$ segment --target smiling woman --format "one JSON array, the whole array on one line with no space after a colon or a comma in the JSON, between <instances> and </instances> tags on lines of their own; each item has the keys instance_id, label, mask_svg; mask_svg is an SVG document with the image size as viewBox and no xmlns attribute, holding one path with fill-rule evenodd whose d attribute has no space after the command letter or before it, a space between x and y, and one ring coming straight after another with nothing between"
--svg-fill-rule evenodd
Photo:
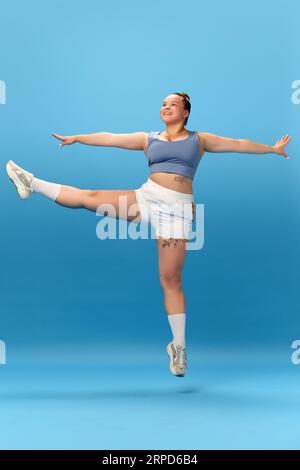
<instances>
[{"instance_id":1,"label":"smiling woman","mask_svg":"<svg viewBox=\"0 0 300 470\"><path fill-rule=\"evenodd\" d=\"M184 125L186 125L191 111L191 107L190 98L188 94L181 92L174 92L176 93L172 93L173 97L171 103L168 103L168 101L163 101L163 104L162 109L166 111L164 111L164 115L171 115L170 111L168 111L168 104L170 104L170 106L175 106L176 109L179 105L179 108L183 106L183 110L189 112L186 116L184 121ZM181 97L183 99L178 99L177 96Z\"/></svg>"},{"instance_id":2,"label":"smiling woman","mask_svg":"<svg viewBox=\"0 0 300 470\"><path fill-rule=\"evenodd\" d=\"M192 185L199 163L205 152L272 153L276 153L288 158L285 149L291 137L287 135L278 140L273 146L255 143L245 139L235 139L216 135L211 133L192 131L185 128L191 109L190 97L185 93L173 93L165 98L160 109L160 116L166 127L164 131L136 132L125 134L116 134L105 132L85 135L63 136L52 133L53 137L59 140L62 147L76 143L101 146L110 146L132 150L144 150L147 157L150 173L148 180L138 188L120 190L82 189L39 179L32 173L18 166L12 161L8 161L6 166L7 172L21 198L26 199L33 193L39 193L65 207L85 209L116 218L124 218L129 221L150 223L154 229L157 240L159 273L159 280L164 293L164 304L173 337L166 349L170 359L169 367L172 374L180 377L184 376L187 368L185 341L186 304L181 279L189 236L191 232L195 206Z\"/></svg>"}]
</instances>

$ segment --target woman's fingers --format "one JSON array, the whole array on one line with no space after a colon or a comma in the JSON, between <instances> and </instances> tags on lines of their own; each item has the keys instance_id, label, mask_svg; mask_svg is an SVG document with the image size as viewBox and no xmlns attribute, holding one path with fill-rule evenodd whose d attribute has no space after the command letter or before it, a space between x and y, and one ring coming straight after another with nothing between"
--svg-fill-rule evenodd
<instances>
[{"instance_id":1,"label":"woman's fingers","mask_svg":"<svg viewBox=\"0 0 300 470\"><path fill-rule=\"evenodd\" d=\"M62 147L65 145L68 145L68 141L67 139L69 138L65 137L64 137L54 133L52 133L53 136L62 141L63 142L58 145Z\"/></svg>"},{"instance_id":2,"label":"woman's fingers","mask_svg":"<svg viewBox=\"0 0 300 470\"><path fill-rule=\"evenodd\" d=\"M54 133L50 134L60 140L64 140L64 137L61 136L57 134Z\"/></svg>"},{"instance_id":3,"label":"woman's fingers","mask_svg":"<svg viewBox=\"0 0 300 470\"><path fill-rule=\"evenodd\" d=\"M274 146L276 150L275 149L276 153L277 153L283 156L287 159L289 159L290 158L286 152L285 153L285 148L290 141L291 140L291 136L287 135L284 135L276 142L275 146Z\"/></svg>"}]
</instances>

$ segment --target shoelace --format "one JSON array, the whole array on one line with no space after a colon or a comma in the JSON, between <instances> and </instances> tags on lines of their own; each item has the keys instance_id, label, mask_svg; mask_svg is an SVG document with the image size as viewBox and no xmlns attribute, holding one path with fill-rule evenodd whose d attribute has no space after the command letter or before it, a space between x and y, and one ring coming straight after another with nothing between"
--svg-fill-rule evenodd
<instances>
[{"instance_id":1,"label":"shoelace","mask_svg":"<svg viewBox=\"0 0 300 470\"><path fill-rule=\"evenodd\" d=\"M23 184L27 190L31 191L30 183L29 182L26 176L23 172L17 171L16 172L16 173L19 179Z\"/></svg>"},{"instance_id":2,"label":"shoelace","mask_svg":"<svg viewBox=\"0 0 300 470\"><path fill-rule=\"evenodd\" d=\"M182 347L184 346L177 346L177 351L178 365L181 367L185 366L186 358L185 352L185 348Z\"/></svg>"}]
</instances>

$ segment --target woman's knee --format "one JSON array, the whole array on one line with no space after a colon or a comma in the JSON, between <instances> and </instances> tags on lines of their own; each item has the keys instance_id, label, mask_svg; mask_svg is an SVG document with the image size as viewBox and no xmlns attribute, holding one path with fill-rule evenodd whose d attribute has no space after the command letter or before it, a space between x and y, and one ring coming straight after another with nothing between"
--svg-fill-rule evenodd
<instances>
[{"instance_id":1,"label":"woman's knee","mask_svg":"<svg viewBox=\"0 0 300 470\"><path fill-rule=\"evenodd\" d=\"M99 200L100 195L99 192L100 192L99 190L95 190L85 189L86 190L82 190L81 189L84 203L85 206L90 207L91 205L94 206L96 201L100 203Z\"/></svg>"},{"instance_id":2,"label":"woman's knee","mask_svg":"<svg viewBox=\"0 0 300 470\"><path fill-rule=\"evenodd\" d=\"M176 272L174 273L160 273L160 280L161 286L165 289L181 289L181 273Z\"/></svg>"},{"instance_id":3,"label":"woman's knee","mask_svg":"<svg viewBox=\"0 0 300 470\"><path fill-rule=\"evenodd\" d=\"M82 190L84 194L87 198L91 198L95 199L94 198L99 196L99 192L100 192L99 190L95 190L85 189L87 190Z\"/></svg>"}]
</instances>

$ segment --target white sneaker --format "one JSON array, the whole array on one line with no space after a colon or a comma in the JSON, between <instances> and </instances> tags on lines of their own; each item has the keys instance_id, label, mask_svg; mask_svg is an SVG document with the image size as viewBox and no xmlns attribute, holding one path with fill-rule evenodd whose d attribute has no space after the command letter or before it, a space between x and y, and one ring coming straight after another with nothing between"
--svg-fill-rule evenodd
<instances>
[{"instance_id":1,"label":"white sneaker","mask_svg":"<svg viewBox=\"0 0 300 470\"><path fill-rule=\"evenodd\" d=\"M177 345L172 341L168 344L167 348L167 352L170 358L170 369L171 373L179 377L181 377L185 375L187 368L186 352L186 348L181 345Z\"/></svg>"},{"instance_id":2,"label":"white sneaker","mask_svg":"<svg viewBox=\"0 0 300 470\"><path fill-rule=\"evenodd\" d=\"M9 177L14 184L19 195L23 199L27 199L33 191L31 190L30 185L34 176L33 174L23 169L17 165L11 160L9 160L6 165L6 170Z\"/></svg>"}]
</instances>

